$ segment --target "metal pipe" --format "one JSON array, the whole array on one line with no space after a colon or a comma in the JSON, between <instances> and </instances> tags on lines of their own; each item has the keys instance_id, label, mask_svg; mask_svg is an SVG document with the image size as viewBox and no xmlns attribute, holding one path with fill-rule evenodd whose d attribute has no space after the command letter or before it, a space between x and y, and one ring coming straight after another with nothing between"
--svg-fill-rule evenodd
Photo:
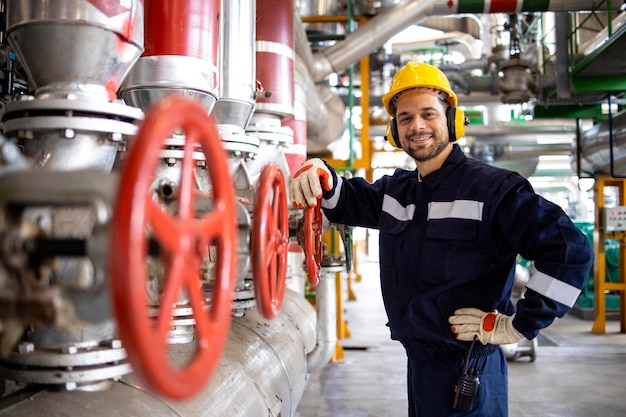
<instances>
[{"instance_id":1,"label":"metal pipe","mask_svg":"<svg viewBox=\"0 0 626 417\"><path fill-rule=\"evenodd\" d=\"M145 52L133 67L118 93L126 102L145 111L153 104L171 94L183 95L201 102L208 112L215 106L217 91L218 29L217 20L220 4L219 0L183 0L175 2L164 2L157 0L144 0L146 28L145 39Z\"/></svg>"},{"instance_id":2,"label":"metal pipe","mask_svg":"<svg viewBox=\"0 0 626 417\"><path fill-rule=\"evenodd\" d=\"M94 392L81 392L53 389L45 390L11 404L1 403L0 416L35 417L45 415L87 415L94 417L117 415L179 417L185 416L204 417L293 416L306 387L307 371L307 352L311 352L315 345L315 311L308 301L298 293L287 289L280 314L272 320L265 319L254 309L247 310L244 316L233 318L228 342L216 371L210 383L199 395L188 401L175 401L155 396L132 373L117 381L111 381L110 389ZM195 343L169 345L172 360L183 365L194 354Z\"/></svg>"},{"instance_id":3,"label":"metal pipe","mask_svg":"<svg viewBox=\"0 0 626 417\"><path fill-rule=\"evenodd\" d=\"M255 103L256 75L255 34L256 0L222 1L219 21L220 25L220 43L219 98L212 111L212 115L218 124L230 124L245 129L253 112Z\"/></svg>"},{"instance_id":4,"label":"metal pipe","mask_svg":"<svg viewBox=\"0 0 626 417\"><path fill-rule=\"evenodd\" d=\"M307 356L307 367L309 373L317 372L329 362L336 347L337 339L336 317L337 313L336 308L335 277L335 272L323 271L320 277L320 281L316 288L316 301L317 317L316 330L317 338L315 347Z\"/></svg>"},{"instance_id":5,"label":"metal pipe","mask_svg":"<svg viewBox=\"0 0 626 417\"><path fill-rule=\"evenodd\" d=\"M566 2L558 2L554 1L538 4L521 0L502 2L490 2L483 0L462 0L458 2L451 2L447 0L401 0L395 6L387 8L363 25L359 30L345 36L345 40L314 54L316 60L314 68L310 69L315 81L320 81L326 78L330 74L343 71L360 59L379 47L400 31L411 25L418 24L421 20L434 15L446 15L464 13L517 13L527 11L570 11L593 10L597 9L597 1L589 0L574 0Z\"/></svg>"},{"instance_id":6,"label":"metal pipe","mask_svg":"<svg viewBox=\"0 0 626 417\"><path fill-rule=\"evenodd\" d=\"M274 0L270 2L266 0L260 0L257 6L256 31L256 77L266 91L271 92L271 96L258 97L255 113L265 113L277 116L281 118L288 118L293 117L295 52L294 47L294 12L293 0Z\"/></svg>"},{"instance_id":7,"label":"metal pipe","mask_svg":"<svg viewBox=\"0 0 626 417\"><path fill-rule=\"evenodd\" d=\"M600 174L606 174L623 173L626 169L626 112L624 112L612 115L611 119L600 123L596 124L584 132L581 142L581 157L580 168L582 172L593 175ZM572 169L578 170L576 163L576 157L573 157L571 161Z\"/></svg>"},{"instance_id":8,"label":"metal pipe","mask_svg":"<svg viewBox=\"0 0 626 417\"><path fill-rule=\"evenodd\" d=\"M330 74L343 71L381 45L398 32L426 16L433 14L433 6L437 0L429 0L415 1L403 0L393 7L386 9L363 25L359 30L345 36L345 40L314 54L315 59L315 67L311 70L314 81L320 81L326 78Z\"/></svg>"}]
</instances>

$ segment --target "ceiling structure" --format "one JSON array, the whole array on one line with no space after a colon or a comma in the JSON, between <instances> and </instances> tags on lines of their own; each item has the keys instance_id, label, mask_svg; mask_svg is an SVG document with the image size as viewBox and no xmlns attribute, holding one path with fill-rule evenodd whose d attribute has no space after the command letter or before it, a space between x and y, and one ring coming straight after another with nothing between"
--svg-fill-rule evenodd
<instances>
[{"instance_id":1,"label":"ceiling structure","mask_svg":"<svg viewBox=\"0 0 626 417\"><path fill-rule=\"evenodd\" d=\"M369 137L374 139L385 134L387 117L380 104L380 98L395 71L409 60L428 60L446 72L463 108L473 117L466 134L477 157L486 157L493 162L499 158L531 160L531 166L524 175L534 174L538 156L544 154L571 154L562 141L584 143L582 135L587 127L612 117L605 109L608 101L619 109L626 86L624 71L626 64L626 27L620 5L604 1L535 2L511 1L506 2L421 0L415 1L345 1L300 1L297 5L311 48L305 61L313 82L330 86L348 106L351 88L368 96ZM329 149L336 149L337 136L330 139L327 125L324 138L312 137L309 153L326 155ZM397 34L418 26L431 29L428 35L403 42L391 42ZM350 72L365 56L368 60L368 73ZM493 145L494 140L509 148L509 152L500 152ZM517 158L514 147L521 143L526 147ZM361 89L361 79L365 74L369 79L367 88ZM452 54L464 56L462 63L452 62ZM528 144L535 144L535 156L529 157ZM582 164L593 171L606 170L602 167ZM503 108L510 114L511 119L502 118ZM505 132L508 127L515 130L512 135ZM302 56L302 48L297 48L298 57ZM611 143L619 151L619 144Z\"/></svg>"}]
</instances>

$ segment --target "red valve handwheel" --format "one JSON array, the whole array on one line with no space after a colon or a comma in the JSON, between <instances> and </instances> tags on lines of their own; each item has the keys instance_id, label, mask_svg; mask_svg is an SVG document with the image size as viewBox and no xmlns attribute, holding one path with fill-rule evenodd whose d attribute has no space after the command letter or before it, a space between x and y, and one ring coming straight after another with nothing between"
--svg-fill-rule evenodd
<instances>
[{"instance_id":1,"label":"red valve handwheel","mask_svg":"<svg viewBox=\"0 0 626 417\"><path fill-rule=\"evenodd\" d=\"M282 305L286 286L286 273L289 233L288 224L288 211L285 182L283 174L279 167L272 163L265 166L260 175L257 185L253 218L253 227L251 241L252 265L255 296L259 312L267 319L273 319L278 313Z\"/></svg>"},{"instance_id":2,"label":"red valve handwheel","mask_svg":"<svg viewBox=\"0 0 626 417\"><path fill-rule=\"evenodd\" d=\"M157 394L175 399L187 399L198 393L210 379L220 359L230 327L232 299L236 280L237 228L235 201L227 160L215 125L201 104L179 96L171 96L155 104L147 113L127 156L121 176L111 233L109 266L112 298L121 338L134 372ZM169 214L153 197L151 188L164 141L181 128L186 138L183 155L179 188L177 214ZM197 346L193 357L183 367L173 366L168 357L167 335L170 330L173 307L182 289L186 291L195 321ZM149 234L158 242L167 274L156 320L150 318L146 295L147 267L147 242ZM202 147L211 181L213 197L213 211L200 218L195 218L194 148L197 144ZM200 267L210 245L214 245L215 261L215 280L209 308L207 309L200 279Z\"/></svg>"},{"instance_id":3,"label":"red valve handwheel","mask_svg":"<svg viewBox=\"0 0 626 417\"><path fill-rule=\"evenodd\" d=\"M320 275L320 267L322 255L322 243L321 239L322 233L322 219L320 207L321 203L318 199L318 204L315 206L307 206L304 212L304 241L305 263L308 274L308 280L310 284L315 286L319 283Z\"/></svg>"}]
</instances>

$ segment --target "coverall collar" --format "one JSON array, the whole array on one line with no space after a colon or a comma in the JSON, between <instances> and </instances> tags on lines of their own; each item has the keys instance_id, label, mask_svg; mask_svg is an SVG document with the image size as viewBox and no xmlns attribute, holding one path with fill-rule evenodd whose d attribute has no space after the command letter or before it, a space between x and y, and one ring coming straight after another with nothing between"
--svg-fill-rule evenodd
<instances>
[{"instance_id":1,"label":"coverall collar","mask_svg":"<svg viewBox=\"0 0 626 417\"><path fill-rule=\"evenodd\" d=\"M457 165L464 161L467 157L460 147L455 143L453 145L453 149L440 168L423 177L417 171L418 180L432 188L437 186L440 183L447 178Z\"/></svg>"}]
</instances>

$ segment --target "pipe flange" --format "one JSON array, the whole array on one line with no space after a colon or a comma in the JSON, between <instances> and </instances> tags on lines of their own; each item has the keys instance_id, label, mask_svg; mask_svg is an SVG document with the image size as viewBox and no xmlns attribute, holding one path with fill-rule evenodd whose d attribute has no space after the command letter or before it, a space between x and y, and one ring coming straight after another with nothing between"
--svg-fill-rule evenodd
<instances>
[{"instance_id":1,"label":"pipe flange","mask_svg":"<svg viewBox=\"0 0 626 417\"><path fill-rule=\"evenodd\" d=\"M247 128L246 132L255 136L264 144L286 147L294 143L294 134L292 129L286 126L272 126L254 125Z\"/></svg>"},{"instance_id":2,"label":"pipe flange","mask_svg":"<svg viewBox=\"0 0 626 417\"><path fill-rule=\"evenodd\" d=\"M103 381L118 379L132 371L130 364L126 360L126 353L119 340L111 340L97 345L81 347L75 346L67 346L60 349L42 349L37 347L31 342L23 342L17 345L17 350L6 356L0 364L0 376L17 382L61 386L68 390L83 389L93 390L102 385Z\"/></svg>"},{"instance_id":3,"label":"pipe flange","mask_svg":"<svg viewBox=\"0 0 626 417\"><path fill-rule=\"evenodd\" d=\"M189 343L194 340L195 332L195 327L196 322L193 316L193 311L192 307L183 306L181 307L177 307L172 310L172 318L170 324L170 330L168 331L166 340L168 344L180 344ZM159 307L148 309L149 316L156 319L159 314ZM207 313L209 310L209 306L207 304L203 308Z\"/></svg>"},{"instance_id":4,"label":"pipe flange","mask_svg":"<svg viewBox=\"0 0 626 417\"><path fill-rule=\"evenodd\" d=\"M143 119L143 112L139 109L115 102L105 102L98 100L69 99L42 99L24 100L7 103L2 119L5 136L22 140L45 139L50 139L50 132L56 132L56 138L63 139L72 139L86 135L96 136L105 143L114 143L125 142L130 137L136 134L138 129L136 122Z\"/></svg>"},{"instance_id":5,"label":"pipe flange","mask_svg":"<svg viewBox=\"0 0 626 417\"><path fill-rule=\"evenodd\" d=\"M260 142L258 138L254 136L247 135L245 131L238 126L232 125L219 125L218 128L224 149L229 152L232 156L241 157L248 159L254 159L258 153Z\"/></svg>"},{"instance_id":6,"label":"pipe flange","mask_svg":"<svg viewBox=\"0 0 626 417\"><path fill-rule=\"evenodd\" d=\"M139 120L143 120L144 114L141 109L116 102L111 102L99 100L94 100L76 99L69 97L66 99L55 98L45 99L35 99L30 96L23 96L26 97L16 101L6 103L2 118L4 122L15 118L28 117L28 115L39 114L70 116L75 114L86 115L101 116L108 119L125 121L132 123Z\"/></svg>"}]
</instances>

